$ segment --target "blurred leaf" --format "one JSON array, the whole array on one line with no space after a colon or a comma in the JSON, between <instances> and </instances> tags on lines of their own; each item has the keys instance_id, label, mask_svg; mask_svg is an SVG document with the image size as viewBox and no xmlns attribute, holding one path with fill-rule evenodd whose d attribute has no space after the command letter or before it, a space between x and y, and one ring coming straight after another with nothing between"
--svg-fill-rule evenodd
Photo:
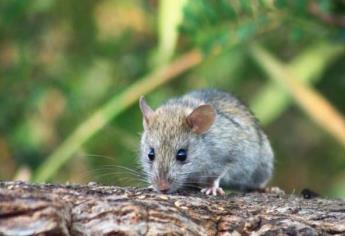
<instances>
[{"instance_id":1,"label":"blurred leaf","mask_svg":"<svg viewBox=\"0 0 345 236\"><path fill-rule=\"evenodd\" d=\"M253 2L245 0L241 0L239 1L240 3L241 9L243 9L243 11L250 14L251 12L252 14L252 10Z\"/></svg>"},{"instance_id":2,"label":"blurred leaf","mask_svg":"<svg viewBox=\"0 0 345 236\"><path fill-rule=\"evenodd\" d=\"M204 47L206 50L212 48L213 44L225 41L221 39L228 39L231 32L231 27L230 25L235 23L234 21L238 14L242 14L243 9L240 7L238 12L236 15L235 7L228 1L218 1L220 2L210 1L201 0L199 1L189 1L184 11L184 18L183 22L181 26L181 31L187 35L193 40L196 45ZM218 23L221 21L221 24Z\"/></svg>"},{"instance_id":3,"label":"blurred leaf","mask_svg":"<svg viewBox=\"0 0 345 236\"><path fill-rule=\"evenodd\" d=\"M314 83L320 78L327 65L334 61L338 57L345 52L343 45L323 43L319 43L307 49L293 60L287 67L294 73L292 74L300 75L295 79L300 79L304 82L309 84ZM281 113L285 111L292 100L288 93L273 81L268 81L266 85L262 89L259 94L255 97L251 103L251 107L254 113L259 119L261 123L268 124L277 118Z\"/></svg>"},{"instance_id":4,"label":"blurred leaf","mask_svg":"<svg viewBox=\"0 0 345 236\"><path fill-rule=\"evenodd\" d=\"M174 53L178 37L178 28L182 20L183 14L183 10L188 0L177 0L173 1L169 0L160 0L159 5L158 26L159 24L158 31L158 50L155 59L155 65L160 66L166 64L170 60Z\"/></svg>"},{"instance_id":5,"label":"blurred leaf","mask_svg":"<svg viewBox=\"0 0 345 236\"><path fill-rule=\"evenodd\" d=\"M320 10L326 13L328 13L331 9L331 5L332 7L331 1L327 0L318 0L318 3L320 7Z\"/></svg>"},{"instance_id":6,"label":"blurred leaf","mask_svg":"<svg viewBox=\"0 0 345 236\"><path fill-rule=\"evenodd\" d=\"M304 83L300 81L300 75L294 73L286 66L282 64L262 48L258 46L253 46L252 51L253 55L257 63L263 68L270 78L274 81L292 96L300 107L317 123L337 139L341 143L345 146L345 121L341 115L322 95Z\"/></svg>"},{"instance_id":7,"label":"blurred leaf","mask_svg":"<svg viewBox=\"0 0 345 236\"><path fill-rule=\"evenodd\" d=\"M55 2L55 0L34 0L31 5L30 8L31 12L34 13L43 12L49 10Z\"/></svg>"},{"instance_id":8,"label":"blurred leaf","mask_svg":"<svg viewBox=\"0 0 345 236\"><path fill-rule=\"evenodd\" d=\"M254 24L251 22L244 24L240 27L238 28L237 32L236 32L239 39L240 40L245 40L251 36L253 36L255 34L258 27L257 28L257 24Z\"/></svg>"},{"instance_id":9,"label":"blurred leaf","mask_svg":"<svg viewBox=\"0 0 345 236\"><path fill-rule=\"evenodd\" d=\"M245 53L241 47L233 47L235 48L226 49L222 50L220 54L214 57L207 58L202 64L193 70L193 74L191 76L186 82L188 83L188 87L193 89L200 88L214 87L227 88L231 88L231 91L235 91L238 85L241 86L243 79L243 65L247 60L248 58Z\"/></svg>"}]
</instances>

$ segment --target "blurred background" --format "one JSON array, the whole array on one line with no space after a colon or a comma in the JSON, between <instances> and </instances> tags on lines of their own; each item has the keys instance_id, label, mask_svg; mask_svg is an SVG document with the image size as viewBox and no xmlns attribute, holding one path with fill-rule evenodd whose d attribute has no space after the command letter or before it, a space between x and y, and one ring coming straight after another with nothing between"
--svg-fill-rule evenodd
<instances>
[{"instance_id":1,"label":"blurred background","mask_svg":"<svg viewBox=\"0 0 345 236\"><path fill-rule=\"evenodd\" d=\"M180 95L192 89L208 87L221 88L232 92L251 107L270 138L276 155L275 172L271 185L278 186L290 193L298 193L306 187L327 196L345 197L345 133L344 129L345 97L345 0L259 0L255 1L235 0L159 0L114 0L84 1L50 0L0 0L0 180L28 180L37 182L86 183L90 181L123 186L142 186L142 181L135 179L138 174L137 155L142 119L137 103L139 96L144 95L151 106L156 107L167 98Z\"/></svg>"}]
</instances>

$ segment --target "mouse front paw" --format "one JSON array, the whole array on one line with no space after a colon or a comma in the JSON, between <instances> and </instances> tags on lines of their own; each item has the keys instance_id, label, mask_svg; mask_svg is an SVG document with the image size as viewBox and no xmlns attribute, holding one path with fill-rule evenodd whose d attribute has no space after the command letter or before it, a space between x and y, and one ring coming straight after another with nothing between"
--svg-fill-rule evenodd
<instances>
[{"instance_id":1,"label":"mouse front paw","mask_svg":"<svg viewBox=\"0 0 345 236\"><path fill-rule=\"evenodd\" d=\"M223 195L225 194L224 190L220 187L216 186L212 186L210 187L201 189L201 192L207 195L211 195L215 196L219 195Z\"/></svg>"}]
</instances>

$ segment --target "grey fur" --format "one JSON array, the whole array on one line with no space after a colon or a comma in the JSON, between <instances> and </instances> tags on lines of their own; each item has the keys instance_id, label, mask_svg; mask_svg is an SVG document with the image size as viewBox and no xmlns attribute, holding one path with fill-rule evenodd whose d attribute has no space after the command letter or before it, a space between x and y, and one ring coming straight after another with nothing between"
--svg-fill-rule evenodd
<instances>
[{"instance_id":1,"label":"grey fur","mask_svg":"<svg viewBox=\"0 0 345 236\"><path fill-rule=\"evenodd\" d=\"M268 139L246 106L230 94L219 90L209 89L193 91L181 97L171 99L157 109L151 124L146 125L141 140L141 151L140 158L143 168L154 188L159 191L157 180L166 179L170 184L169 192L173 192L185 186L197 185L201 187L209 186L222 175L221 184L235 190L245 191L264 187L272 176L273 162L273 153ZM216 112L216 119L208 131L200 135L191 132L184 122L186 117L196 108L204 104L212 105ZM188 154L186 162L182 164L176 160L176 152L182 148L187 149ZM150 147L155 148L156 158L152 163L147 157Z\"/></svg>"}]
</instances>

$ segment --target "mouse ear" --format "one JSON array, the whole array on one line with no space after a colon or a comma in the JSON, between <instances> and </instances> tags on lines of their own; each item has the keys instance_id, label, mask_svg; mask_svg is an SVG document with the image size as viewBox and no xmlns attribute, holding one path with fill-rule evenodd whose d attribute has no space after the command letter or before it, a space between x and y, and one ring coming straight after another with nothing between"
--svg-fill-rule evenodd
<instances>
[{"instance_id":1,"label":"mouse ear","mask_svg":"<svg viewBox=\"0 0 345 236\"><path fill-rule=\"evenodd\" d=\"M194 133L200 134L206 132L211 126L214 122L216 114L215 110L209 105L201 105L192 111L192 112L186 119L187 123L191 128Z\"/></svg>"},{"instance_id":2,"label":"mouse ear","mask_svg":"<svg viewBox=\"0 0 345 236\"><path fill-rule=\"evenodd\" d=\"M154 114L154 112L151 107L147 104L144 98L144 96L141 96L139 100L139 106L144 118L144 126L148 124L150 119Z\"/></svg>"}]
</instances>

